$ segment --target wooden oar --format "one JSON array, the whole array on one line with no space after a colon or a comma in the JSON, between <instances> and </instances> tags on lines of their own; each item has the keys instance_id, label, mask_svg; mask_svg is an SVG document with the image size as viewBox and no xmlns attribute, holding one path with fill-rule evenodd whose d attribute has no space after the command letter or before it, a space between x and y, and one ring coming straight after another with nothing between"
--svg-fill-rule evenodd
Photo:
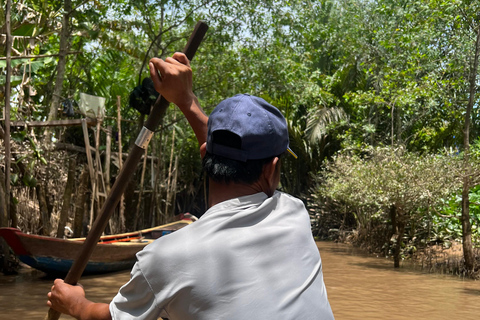
<instances>
[{"instance_id":1,"label":"wooden oar","mask_svg":"<svg viewBox=\"0 0 480 320\"><path fill-rule=\"evenodd\" d=\"M164 116L169 104L169 102L160 96L155 103L153 108L123 166L110 192L83 245L73 264L64 280L68 284L75 285L80 278L96 245L105 229L111 216L127 186L141 157L144 153L153 134L156 128ZM189 60L193 60L192 59L207 31L208 27L204 22L199 20L183 51ZM56 320L60 318L60 313L50 307L45 320Z\"/></svg>"}]
</instances>

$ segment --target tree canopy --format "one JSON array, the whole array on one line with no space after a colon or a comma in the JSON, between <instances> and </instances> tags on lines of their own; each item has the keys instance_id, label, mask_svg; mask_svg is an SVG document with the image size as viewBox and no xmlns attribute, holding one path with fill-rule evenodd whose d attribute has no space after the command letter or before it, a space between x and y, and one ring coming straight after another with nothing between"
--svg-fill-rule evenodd
<instances>
[{"instance_id":1,"label":"tree canopy","mask_svg":"<svg viewBox=\"0 0 480 320\"><path fill-rule=\"evenodd\" d=\"M339 161L338 151L348 149L360 150L360 156L372 152L379 156L384 150L401 149L413 170L428 164L446 149L455 155L464 149L463 131L467 104L472 99L470 138L475 139L480 131L479 99L475 65L476 40L480 24L480 2L472 0L369 0L248 1L228 0L123 0L119 1L43 0L15 1L11 11L12 92L11 121L42 121L72 118L61 110L71 103L75 112L73 118L83 118L77 106L83 93L105 98L105 116L101 128L112 128L112 154L122 148L125 152L134 140L145 115L130 106L130 94L136 88L151 97L152 92L141 88L143 80L148 77L147 62L154 56L165 58L182 49L197 20L203 20L211 27L192 64L194 72L194 91L208 115L221 100L239 93L248 93L262 97L280 109L288 120L291 145L301 160L284 159L281 188L298 196L307 195L324 171L326 160ZM136 188L142 181L146 192L131 203L137 216L127 228L135 228L137 223L152 224L174 213L190 211L200 214L205 210L201 165L195 138L183 116L171 106L148 151L152 161L138 168L135 178ZM69 152L57 154L51 143L63 143L86 147L81 128L54 129L50 138L43 129L18 126L12 133L14 160L11 181L16 199L21 188L46 188L62 190L66 182ZM6 57L2 48L0 59L0 90L3 98L6 79ZM2 6L0 17L2 47L7 44L5 10ZM45 206L50 213L60 211L58 200L46 198ZM410 188L413 204L428 188L415 192L422 184ZM384 173L373 173L375 162L371 162L372 173L400 183L402 178ZM361 186L344 182L345 192L354 194ZM112 178L118 173L121 158L113 159ZM104 152L107 138L101 133L99 151ZM87 162L81 154L79 165ZM49 182L59 178L59 186Z\"/></svg>"}]
</instances>

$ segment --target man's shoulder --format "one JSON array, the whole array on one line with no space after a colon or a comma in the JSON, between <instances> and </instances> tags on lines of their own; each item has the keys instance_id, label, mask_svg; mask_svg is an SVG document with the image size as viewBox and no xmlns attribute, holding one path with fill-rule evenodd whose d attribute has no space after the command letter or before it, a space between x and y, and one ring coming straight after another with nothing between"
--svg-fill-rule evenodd
<instances>
[{"instance_id":1,"label":"man's shoulder","mask_svg":"<svg viewBox=\"0 0 480 320\"><path fill-rule=\"evenodd\" d=\"M274 197L278 197L279 201L283 201L288 203L292 203L292 204L304 207L305 206L303 201L300 199L288 193L283 192L279 191L276 191L273 196Z\"/></svg>"}]
</instances>

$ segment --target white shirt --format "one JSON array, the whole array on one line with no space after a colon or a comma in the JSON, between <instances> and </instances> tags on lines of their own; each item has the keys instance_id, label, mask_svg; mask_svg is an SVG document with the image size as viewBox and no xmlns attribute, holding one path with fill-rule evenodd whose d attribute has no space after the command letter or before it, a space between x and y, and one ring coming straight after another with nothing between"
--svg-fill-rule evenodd
<instances>
[{"instance_id":1,"label":"white shirt","mask_svg":"<svg viewBox=\"0 0 480 320\"><path fill-rule=\"evenodd\" d=\"M122 287L109 306L113 319L157 319L163 311L162 315L172 320L207 319L334 319L328 300L323 278L320 254L311 234L309 215L301 201L284 193L276 192L270 199L263 193L232 199L213 206L196 222L156 241L137 254L138 261L133 268L130 281Z\"/></svg>"}]
</instances>

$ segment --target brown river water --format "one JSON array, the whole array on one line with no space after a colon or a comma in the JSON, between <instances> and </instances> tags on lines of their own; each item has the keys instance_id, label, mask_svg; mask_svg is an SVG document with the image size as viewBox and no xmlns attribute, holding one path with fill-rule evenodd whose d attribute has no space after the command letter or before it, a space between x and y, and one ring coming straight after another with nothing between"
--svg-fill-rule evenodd
<instances>
[{"instance_id":1,"label":"brown river water","mask_svg":"<svg viewBox=\"0 0 480 320\"><path fill-rule=\"evenodd\" d=\"M319 242L318 246L322 255L324 277L330 302L336 319L390 319L394 320L413 319L439 320L444 319L478 319L480 315L480 281L472 281L453 276L425 274L407 265L397 270L393 270L393 262L384 258L378 258L367 255L347 245L324 242ZM43 319L47 312L46 295L54 280L42 278L43 273L24 268L18 276L0 276L0 320L15 319ZM94 301L108 303L116 293L119 287L129 279L129 271L106 275L83 277L80 282L84 285L88 298ZM73 319L62 314L61 319Z\"/></svg>"}]
</instances>

